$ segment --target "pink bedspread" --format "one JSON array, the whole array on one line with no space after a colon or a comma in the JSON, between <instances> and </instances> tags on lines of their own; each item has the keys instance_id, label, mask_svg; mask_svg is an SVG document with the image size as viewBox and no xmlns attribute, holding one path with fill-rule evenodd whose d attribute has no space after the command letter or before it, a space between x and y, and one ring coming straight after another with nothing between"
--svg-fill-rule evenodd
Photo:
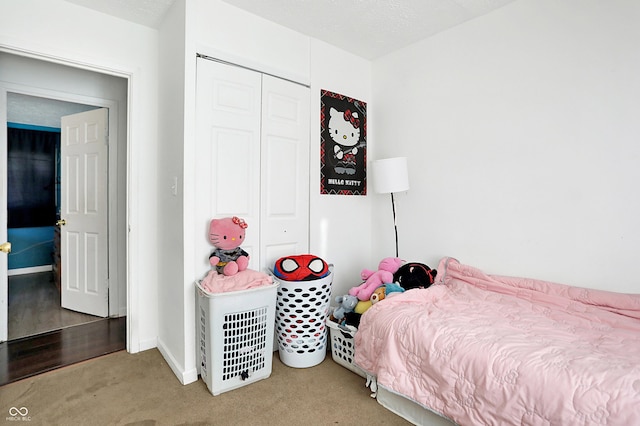
<instances>
[{"instance_id":1,"label":"pink bedspread","mask_svg":"<svg viewBox=\"0 0 640 426\"><path fill-rule=\"evenodd\" d=\"M210 271L202 281L201 285L204 290L210 293L218 293L245 290L248 289L272 284L272 277L266 274L255 270L246 269L232 276L226 276L218 273L214 270Z\"/></svg>"},{"instance_id":2,"label":"pink bedspread","mask_svg":"<svg viewBox=\"0 0 640 426\"><path fill-rule=\"evenodd\" d=\"M405 396L462 425L640 425L640 296L580 288L530 279L486 275L478 269L461 264L453 258L445 258L439 263L437 283L427 289L409 291L376 304L363 315L359 330L355 336L355 364L377 377L378 385Z\"/></svg>"}]
</instances>

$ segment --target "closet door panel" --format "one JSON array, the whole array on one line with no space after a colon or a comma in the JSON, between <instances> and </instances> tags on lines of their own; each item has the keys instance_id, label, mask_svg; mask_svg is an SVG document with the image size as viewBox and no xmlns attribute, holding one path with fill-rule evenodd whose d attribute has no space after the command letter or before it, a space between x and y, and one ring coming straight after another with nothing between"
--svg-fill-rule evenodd
<instances>
[{"instance_id":1,"label":"closet door panel","mask_svg":"<svg viewBox=\"0 0 640 426\"><path fill-rule=\"evenodd\" d=\"M285 255L307 253L309 248L309 88L266 75L263 77L262 94L262 144L261 227L261 248L263 267L271 267L278 258Z\"/></svg>"},{"instance_id":2,"label":"closet door panel","mask_svg":"<svg viewBox=\"0 0 640 426\"><path fill-rule=\"evenodd\" d=\"M268 166L264 172L265 187L273 189L271 193L267 194L263 208L266 215L273 218L280 217L294 217L298 212L298 183L296 180L300 173L298 161L300 147L296 140L272 136L267 138L265 146L265 161Z\"/></svg>"},{"instance_id":3,"label":"closet door panel","mask_svg":"<svg viewBox=\"0 0 640 426\"><path fill-rule=\"evenodd\" d=\"M260 268L260 159L261 133L260 129L261 111L261 74L248 70L200 58L197 61L196 117L196 173L195 192L197 201L194 213L198 233L203 236L196 241L195 253L196 271L206 272L209 268L208 257L213 248L208 241L208 227L210 219L232 216L242 217L249 225L242 248L250 254L250 269Z\"/></svg>"},{"instance_id":4,"label":"closet door panel","mask_svg":"<svg viewBox=\"0 0 640 426\"><path fill-rule=\"evenodd\" d=\"M212 180L211 185L214 190L212 194L213 200L212 205L217 216L239 216L245 218L253 215L252 205L254 201L252 183L255 168L247 161L238 161L243 158L251 158L251 151L255 148L253 143L254 135L250 133L228 129L215 128L211 130L214 135L212 146L216 153L211 157L214 162L212 169L216 172L211 174Z\"/></svg>"}]
</instances>

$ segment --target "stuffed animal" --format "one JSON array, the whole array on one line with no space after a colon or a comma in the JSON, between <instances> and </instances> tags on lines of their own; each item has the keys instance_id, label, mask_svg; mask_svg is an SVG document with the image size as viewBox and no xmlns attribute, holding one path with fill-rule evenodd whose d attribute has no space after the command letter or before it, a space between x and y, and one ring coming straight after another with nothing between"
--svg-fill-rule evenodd
<instances>
[{"instance_id":1,"label":"stuffed animal","mask_svg":"<svg viewBox=\"0 0 640 426\"><path fill-rule=\"evenodd\" d=\"M279 258L275 263L274 268L274 275L279 278L286 281L304 281L320 279L326 277L330 272L329 266L323 259L311 254L303 254L301 255L293 255Z\"/></svg>"},{"instance_id":2,"label":"stuffed animal","mask_svg":"<svg viewBox=\"0 0 640 426\"><path fill-rule=\"evenodd\" d=\"M437 271L422 263L411 262L403 265L394 273L394 282L398 283L403 289L408 290L415 288L427 288L434 283Z\"/></svg>"},{"instance_id":3,"label":"stuffed animal","mask_svg":"<svg viewBox=\"0 0 640 426\"><path fill-rule=\"evenodd\" d=\"M385 295L389 296L391 294L397 293L401 293L405 291L405 289L398 284L394 282L395 283L390 283L385 285Z\"/></svg>"},{"instance_id":4,"label":"stuffed animal","mask_svg":"<svg viewBox=\"0 0 640 426\"><path fill-rule=\"evenodd\" d=\"M217 272L224 275L230 276L234 275L238 272L247 269L249 258L249 254L240 247L245 237L245 230L248 226L244 220L234 216L229 218L217 219L211 220L209 231L209 240L215 249L209 258L210 264L215 267Z\"/></svg>"},{"instance_id":5,"label":"stuffed animal","mask_svg":"<svg viewBox=\"0 0 640 426\"><path fill-rule=\"evenodd\" d=\"M349 294L357 297L361 301L369 300L375 289L384 284L393 282L393 274L399 269L403 262L400 258L388 257L380 261L377 271L372 271L364 268L361 273L361 277L364 282L358 286L350 289Z\"/></svg>"},{"instance_id":6,"label":"stuffed animal","mask_svg":"<svg viewBox=\"0 0 640 426\"><path fill-rule=\"evenodd\" d=\"M371 303L374 304L378 303L380 301L385 299L386 295L385 290L385 286L381 286L374 290L374 291L370 298Z\"/></svg>"},{"instance_id":7,"label":"stuffed animal","mask_svg":"<svg viewBox=\"0 0 640 426\"><path fill-rule=\"evenodd\" d=\"M352 312L346 312L344 318L341 322L341 324L351 325L355 327L359 327L360 319L363 313L367 311L372 305L371 300L363 301L358 301L356 305Z\"/></svg>"},{"instance_id":8,"label":"stuffed animal","mask_svg":"<svg viewBox=\"0 0 640 426\"><path fill-rule=\"evenodd\" d=\"M333 317L340 322L344 317L347 312L352 312L358 303L358 299L354 296L348 295L344 295L342 296L338 296L334 299L339 306L335 309L333 313Z\"/></svg>"},{"instance_id":9,"label":"stuffed animal","mask_svg":"<svg viewBox=\"0 0 640 426\"><path fill-rule=\"evenodd\" d=\"M354 312L349 312L345 314L345 317L343 322L341 322L345 325L350 325L357 328L359 327L360 322L362 314L358 313ZM367 301L367 303L371 303L369 302ZM359 302L362 303L364 302Z\"/></svg>"},{"instance_id":10,"label":"stuffed animal","mask_svg":"<svg viewBox=\"0 0 640 426\"><path fill-rule=\"evenodd\" d=\"M395 294L399 294L406 291L396 283L389 283L377 288L372 295L369 300L363 301L358 301L352 312L345 313L344 320L340 323L353 326L357 328L359 327L361 316L378 301Z\"/></svg>"},{"instance_id":11,"label":"stuffed animal","mask_svg":"<svg viewBox=\"0 0 640 426\"><path fill-rule=\"evenodd\" d=\"M361 315L362 314L368 310L372 305L371 299L366 301L359 301L354 309L354 312Z\"/></svg>"},{"instance_id":12,"label":"stuffed animal","mask_svg":"<svg viewBox=\"0 0 640 426\"><path fill-rule=\"evenodd\" d=\"M340 324L346 325L350 325L356 328L360 327L360 319L362 318L362 314L359 314L355 312L347 312L344 317L344 319Z\"/></svg>"},{"instance_id":13,"label":"stuffed animal","mask_svg":"<svg viewBox=\"0 0 640 426\"><path fill-rule=\"evenodd\" d=\"M392 295L401 293L405 291L401 286L395 283L390 283L382 286L376 289L372 295L370 299L371 304L374 304Z\"/></svg>"}]
</instances>

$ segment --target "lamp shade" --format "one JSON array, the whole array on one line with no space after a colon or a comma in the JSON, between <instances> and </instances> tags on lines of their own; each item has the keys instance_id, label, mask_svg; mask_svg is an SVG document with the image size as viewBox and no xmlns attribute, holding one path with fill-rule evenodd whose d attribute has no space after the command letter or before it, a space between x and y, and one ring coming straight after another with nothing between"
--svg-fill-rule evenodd
<instances>
[{"instance_id":1,"label":"lamp shade","mask_svg":"<svg viewBox=\"0 0 640 426\"><path fill-rule=\"evenodd\" d=\"M382 159L373 162L374 186L375 193L391 193L405 191L409 190L409 183L407 161L407 157L398 157L394 158Z\"/></svg>"}]
</instances>

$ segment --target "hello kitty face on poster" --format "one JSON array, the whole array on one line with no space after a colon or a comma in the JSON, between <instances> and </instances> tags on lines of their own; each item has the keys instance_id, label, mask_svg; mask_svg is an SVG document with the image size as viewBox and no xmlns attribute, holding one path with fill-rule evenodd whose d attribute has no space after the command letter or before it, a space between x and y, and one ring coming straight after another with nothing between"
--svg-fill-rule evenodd
<instances>
[{"instance_id":1,"label":"hello kitty face on poster","mask_svg":"<svg viewBox=\"0 0 640 426\"><path fill-rule=\"evenodd\" d=\"M360 142L360 121L358 112L352 111L348 109L342 113L331 106L330 111L330 118L328 124L329 133L333 141L337 144L346 147L354 147Z\"/></svg>"}]
</instances>

